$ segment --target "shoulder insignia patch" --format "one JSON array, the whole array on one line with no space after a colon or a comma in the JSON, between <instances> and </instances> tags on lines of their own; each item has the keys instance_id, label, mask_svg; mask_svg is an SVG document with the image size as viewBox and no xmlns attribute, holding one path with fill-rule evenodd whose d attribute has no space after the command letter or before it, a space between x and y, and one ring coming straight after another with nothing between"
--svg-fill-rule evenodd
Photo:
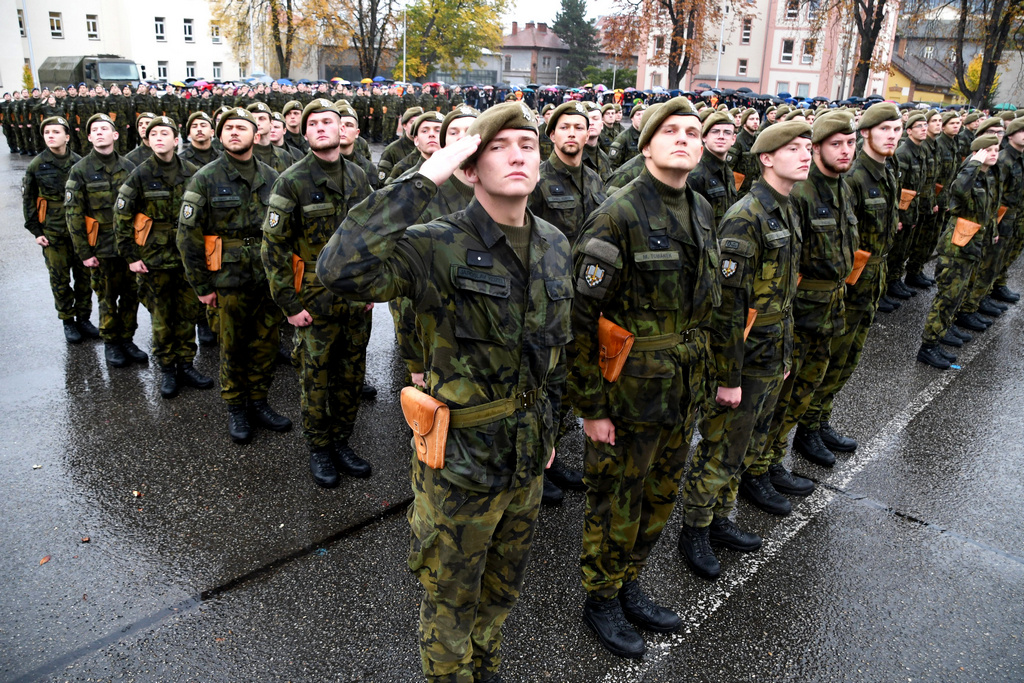
<instances>
[{"instance_id":1,"label":"shoulder insignia patch","mask_svg":"<svg viewBox=\"0 0 1024 683\"><path fill-rule=\"evenodd\" d=\"M278 224L280 219L280 215L274 211L270 211L268 214L268 223L271 228L275 228Z\"/></svg>"},{"instance_id":2,"label":"shoulder insignia patch","mask_svg":"<svg viewBox=\"0 0 1024 683\"><path fill-rule=\"evenodd\" d=\"M72 201L72 194L73 194L71 190L67 190L65 194L65 203L68 204Z\"/></svg>"},{"instance_id":3,"label":"shoulder insignia patch","mask_svg":"<svg viewBox=\"0 0 1024 683\"><path fill-rule=\"evenodd\" d=\"M386 174L384 171L380 171L378 174L379 181L380 180L385 180L386 178Z\"/></svg>"},{"instance_id":4,"label":"shoulder insignia patch","mask_svg":"<svg viewBox=\"0 0 1024 683\"><path fill-rule=\"evenodd\" d=\"M117 210L123 210L125 207L125 202L124 197L118 197L116 205Z\"/></svg>"},{"instance_id":5,"label":"shoulder insignia patch","mask_svg":"<svg viewBox=\"0 0 1024 683\"><path fill-rule=\"evenodd\" d=\"M183 218L187 219L191 219L194 213L194 208L191 204L185 203L182 207L182 214Z\"/></svg>"},{"instance_id":6,"label":"shoulder insignia patch","mask_svg":"<svg viewBox=\"0 0 1024 683\"><path fill-rule=\"evenodd\" d=\"M604 278L606 271L597 264L593 263L586 266L584 273L584 279L588 285L593 288L601 284Z\"/></svg>"},{"instance_id":7,"label":"shoulder insignia patch","mask_svg":"<svg viewBox=\"0 0 1024 683\"><path fill-rule=\"evenodd\" d=\"M721 269L723 277L728 278L732 276L736 273L738 266L737 261L730 259L724 259L722 262Z\"/></svg>"}]
</instances>

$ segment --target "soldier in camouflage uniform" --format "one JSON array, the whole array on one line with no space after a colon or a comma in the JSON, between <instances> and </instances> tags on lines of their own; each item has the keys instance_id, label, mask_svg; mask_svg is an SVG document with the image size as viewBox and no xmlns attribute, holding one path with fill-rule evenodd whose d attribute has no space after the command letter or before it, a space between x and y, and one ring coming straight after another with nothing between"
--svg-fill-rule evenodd
<instances>
[{"instance_id":1,"label":"soldier in camouflage uniform","mask_svg":"<svg viewBox=\"0 0 1024 683\"><path fill-rule=\"evenodd\" d=\"M704 119L702 127L702 138L704 145L704 152L697 166L687 179L688 186L707 200L712 207L716 225L720 223L726 211L737 199L735 182L731 170L726 161L726 157L736 136L734 121L727 113L715 112Z\"/></svg>"},{"instance_id":2,"label":"soldier in camouflage uniform","mask_svg":"<svg viewBox=\"0 0 1024 683\"><path fill-rule=\"evenodd\" d=\"M14 126L12 125L13 117L12 113L15 100L12 97L11 93L5 92L3 95L3 100L0 104L0 121L2 121L2 130L10 152L13 154L19 153L14 132ZM20 96L16 91L14 94Z\"/></svg>"},{"instance_id":3,"label":"soldier in camouflage uniform","mask_svg":"<svg viewBox=\"0 0 1024 683\"><path fill-rule=\"evenodd\" d=\"M315 275L316 261L321 250L350 209L370 195L372 190L363 170L340 156L341 114L330 100L318 97L303 109L301 125L313 152L286 170L274 184L263 229L262 259L274 300L295 328L303 433L310 451L310 470L316 484L329 488L339 485L338 470L359 478L371 475L371 466L354 452L349 443L355 423L365 371L366 347L369 337L371 304L348 301L326 290ZM304 273L296 292L293 254L304 262Z\"/></svg>"},{"instance_id":4,"label":"soldier in camouflage uniform","mask_svg":"<svg viewBox=\"0 0 1024 683\"><path fill-rule=\"evenodd\" d=\"M846 279L852 271L858 240L852 193L842 174L849 170L856 152L856 138L850 113L837 111L817 117L812 127L813 161L807 180L796 183L790 195L790 202L803 236L799 265L800 278L793 306L794 339L790 374L785 378L775 409L764 450L743 476L745 480L768 477L770 489L752 481L741 483L741 491L758 507L771 513L781 511L781 497L771 496L772 492L800 496L810 495L815 487L810 480L793 474L782 465L791 431L806 411L829 366L832 340L843 333L845 321L844 296Z\"/></svg>"},{"instance_id":5,"label":"soldier in camouflage uniform","mask_svg":"<svg viewBox=\"0 0 1024 683\"><path fill-rule=\"evenodd\" d=\"M138 117L136 121L136 130L139 138L139 142L138 146L126 155L126 159L136 166L140 164L152 155L152 151L149 147L145 132L149 124L157 115L152 112L142 112Z\"/></svg>"},{"instance_id":6,"label":"soldier in camouflage uniform","mask_svg":"<svg viewBox=\"0 0 1024 683\"><path fill-rule=\"evenodd\" d=\"M68 232L64 207L64 188L72 166L82 158L69 149L71 129L69 122L63 116L44 120L42 124L44 142L47 148L30 162L23 180L22 189L25 226L42 248L58 315L62 322L66 340L70 343L80 342L84 337L95 338L100 334L90 321L92 301L89 272L76 255Z\"/></svg>"},{"instance_id":7,"label":"soldier in camouflage uniform","mask_svg":"<svg viewBox=\"0 0 1024 683\"><path fill-rule=\"evenodd\" d=\"M258 126L258 134L253 149L253 156L260 162L272 168L279 174L288 168L295 161L290 153L273 145L270 138L272 123L272 112L265 103L256 101L250 104L247 109L252 115Z\"/></svg>"},{"instance_id":8,"label":"soldier in camouflage uniform","mask_svg":"<svg viewBox=\"0 0 1024 683\"><path fill-rule=\"evenodd\" d=\"M974 139L971 148L972 155L949 188L948 219L939 241L936 271L937 291L925 324L917 360L939 369L948 369L957 357L939 346L965 296L969 293L972 276L994 241L998 239L996 217L1001 198L1000 177L996 167L999 151L999 140L993 135L984 134ZM952 241L959 218L981 226L964 246L959 246Z\"/></svg>"},{"instance_id":9,"label":"soldier in camouflage uniform","mask_svg":"<svg viewBox=\"0 0 1024 683\"><path fill-rule=\"evenodd\" d=\"M900 281L903 288L907 288L909 284L903 284L902 280L906 272L905 265L910 247L923 224L929 215L931 207L925 204L930 200L932 188L928 188L929 196L924 194L928 182L929 154L924 142L927 137L927 121L924 113L916 112L908 117L904 124L905 137L897 151L895 157L899 170L899 185L901 193L914 193L908 208L899 210L899 218L900 228L887 258L887 290L895 295L894 288L900 288L895 282Z\"/></svg>"},{"instance_id":10,"label":"soldier in camouflage uniform","mask_svg":"<svg viewBox=\"0 0 1024 683\"><path fill-rule=\"evenodd\" d=\"M115 152L117 135L114 123L105 113L92 116L85 124L93 150L72 167L65 185L65 217L69 233L78 257L86 267L91 269L91 284L98 297L100 317L100 335L104 342L106 361L114 367L124 367L130 362L148 363L148 356L135 345L133 339L137 326L138 292L136 280L124 258L117 254L114 226L114 209L118 190L135 166ZM95 232L89 233L87 220L99 222Z\"/></svg>"},{"instance_id":11,"label":"soldier in camouflage uniform","mask_svg":"<svg viewBox=\"0 0 1024 683\"><path fill-rule=\"evenodd\" d=\"M644 112L649 106L641 103L633 106L630 112L631 127L619 133L609 149L608 155L611 166L613 170L621 167L627 162L640 154L638 143L642 124L641 120Z\"/></svg>"},{"instance_id":12,"label":"soldier in camouflage uniform","mask_svg":"<svg viewBox=\"0 0 1024 683\"><path fill-rule=\"evenodd\" d=\"M416 151L397 162L392 169L386 183L393 182L408 171L416 169L435 152L440 149L440 130L445 118L438 111L429 111L419 115L412 123L411 132L412 138Z\"/></svg>"},{"instance_id":13,"label":"soldier in camouflage uniform","mask_svg":"<svg viewBox=\"0 0 1024 683\"><path fill-rule=\"evenodd\" d=\"M250 112L234 107L221 116L217 131L225 151L218 159L199 170L186 188L179 215L177 241L187 277L202 304L219 310L215 323L220 346L220 374L221 396L228 406L229 434L236 443L248 443L252 436L248 409L260 424L274 431L288 431L292 422L274 411L267 402L279 340L280 310L273 305L260 255L262 226L277 172L254 158L252 148L258 127ZM206 239L218 238L222 262L219 269L208 266Z\"/></svg>"},{"instance_id":14,"label":"soldier in camouflage uniform","mask_svg":"<svg viewBox=\"0 0 1024 683\"><path fill-rule=\"evenodd\" d=\"M745 176L737 192L738 197L743 197L750 189L760 172L760 167L750 150L759 132L759 113L753 109L746 109L739 117L739 130L734 144L729 153L729 159L733 171Z\"/></svg>"},{"instance_id":15,"label":"soldier in camouflage uniform","mask_svg":"<svg viewBox=\"0 0 1024 683\"><path fill-rule=\"evenodd\" d=\"M722 568L710 545L751 553L761 547L761 538L740 528L731 519L742 474L762 455L775 408L791 359L793 336L793 303L797 288L801 227L789 197L794 184L806 178L811 160L811 128L803 120L778 123L758 137L750 151L763 170L750 192L728 210L718 230L721 251L722 303L711 316L711 349L716 359L718 386L714 401L707 401L699 428L702 437L681 490L684 510L678 545L688 565L701 577L715 580ZM757 312L747 337L745 332L750 308ZM759 476L753 483L771 489L771 482Z\"/></svg>"},{"instance_id":16,"label":"soldier in camouflage uniform","mask_svg":"<svg viewBox=\"0 0 1024 683\"><path fill-rule=\"evenodd\" d=\"M84 87L84 84L80 84L79 93L75 109L75 118L73 122L75 125L79 140L79 153L86 156L90 151L90 145L88 137L87 123L93 115L100 111L96 96Z\"/></svg>"},{"instance_id":17,"label":"soldier in camouflage uniform","mask_svg":"<svg viewBox=\"0 0 1024 683\"><path fill-rule=\"evenodd\" d=\"M285 104L281 113L284 117L287 130L284 137L286 144L299 149L304 153L308 151L309 145L301 131L301 119L303 107L297 100L290 100Z\"/></svg>"},{"instance_id":18,"label":"soldier in camouflage uniform","mask_svg":"<svg viewBox=\"0 0 1024 683\"><path fill-rule=\"evenodd\" d=\"M599 138L599 146L602 152L609 154L613 142L616 136L615 132L622 129L616 125L616 109L614 104L609 103L602 106L601 111L603 123L603 128Z\"/></svg>"},{"instance_id":19,"label":"soldier in camouflage uniform","mask_svg":"<svg viewBox=\"0 0 1024 683\"><path fill-rule=\"evenodd\" d=\"M701 154L700 120L684 96L667 101L645 122L638 143L647 162L640 176L603 203L589 218L574 246L576 298L573 307L573 331L578 355L569 382L569 398L585 424L584 481L587 487L580 574L587 596L582 617L607 650L622 657L639 657L647 650L643 639L629 622L652 632L675 632L683 624L678 615L647 597L637 581L674 507L693 432L697 396L705 372L706 330L713 308L722 302L718 272L719 254L713 215L708 203L685 185ZM602 316L636 336L617 381L606 381L599 367L598 319Z\"/></svg>"},{"instance_id":20,"label":"soldier in camouflage uniform","mask_svg":"<svg viewBox=\"0 0 1024 683\"><path fill-rule=\"evenodd\" d=\"M941 132L941 115L932 110L924 113L927 125L926 136L922 143L923 153L926 163L924 171L925 178L921 195L916 198L918 202L917 223L907 254L905 285L921 289L929 289L936 281L924 274L923 267L930 258L941 228L938 222L939 210L936 194L937 169L936 148L936 138ZM880 304L880 310L884 307L887 299Z\"/></svg>"},{"instance_id":21,"label":"soldier in camouflage uniform","mask_svg":"<svg viewBox=\"0 0 1024 683\"><path fill-rule=\"evenodd\" d=\"M386 90L382 96L382 142L389 144L396 139L396 134L400 113L401 100L395 93L395 87L392 86Z\"/></svg>"},{"instance_id":22,"label":"soldier in camouflage uniform","mask_svg":"<svg viewBox=\"0 0 1024 683\"><path fill-rule=\"evenodd\" d=\"M902 120L898 108L892 103L873 104L862 116L857 128L865 142L846 177L852 192L852 201L858 222L858 248L872 254L855 285L847 286L844 301L846 311L843 335L833 338L829 365L825 377L815 393L810 406L800 421L795 445L806 456L812 448L817 452L817 461L823 463L829 461L828 452L851 452L858 446L856 441L837 432L830 423L834 399L852 375L859 363L868 332L886 288L885 260L896 236L898 224L899 185L893 156L902 133Z\"/></svg>"},{"instance_id":23,"label":"soldier in camouflage uniform","mask_svg":"<svg viewBox=\"0 0 1024 683\"><path fill-rule=\"evenodd\" d=\"M404 158L416 151L412 135L413 122L424 112L421 107L411 107L405 111L402 117L403 133L400 138L386 147L383 152L377 165L377 181L379 185L383 185L390 175L395 165Z\"/></svg>"},{"instance_id":24,"label":"soldier in camouflage uniform","mask_svg":"<svg viewBox=\"0 0 1024 683\"><path fill-rule=\"evenodd\" d=\"M414 500L408 511L412 537L408 564L425 589L420 611L420 651L424 678L433 683L464 683L499 680L501 627L518 598L524 578L541 496L541 473L553 454L553 428L565 379L564 345L571 340L569 313L572 296L568 242L558 230L529 213L526 201L536 182L540 162L535 117L524 104L514 103L489 108L470 128L470 135L433 155L417 173L409 174L352 210L319 257L316 274L329 289L355 302L410 297L422 319L427 393L450 406L452 415L442 467L434 470L412 457ZM477 197L463 212L408 229L461 161Z\"/></svg>"},{"instance_id":25,"label":"soldier in camouflage uniform","mask_svg":"<svg viewBox=\"0 0 1024 683\"><path fill-rule=\"evenodd\" d=\"M141 298L152 317L152 350L162 368L160 394L169 400L177 395L180 383L200 389L212 388L214 380L199 373L192 364L196 351L194 326L199 305L195 292L186 280L176 242L176 223L185 186L198 167L177 158L178 132L176 123L167 116L153 118L145 133L154 154L133 170L120 189L114 211L117 252L128 262L130 271L137 274ZM139 234L134 223L140 214L152 220L148 235Z\"/></svg>"},{"instance_id":26,"label":"soldier in camouflage uniform","mask_svg":"<svg viewBox=\"0 0 1024 683\"><path fill-rule=\"evenodd\" d=\"M105 110L114 121L119 135L117 146L118 153L124 156L129 150L129 131L133 124L131 103L129 99L122 94L121 88L115 84L111 88L110 93L105 99Z\"/></svg>"},{"instance_id":27,"label":"soldier in camouflage uniform","mask_svg":"<svg viewBox=\"0 0 1024 683\"><path fill-rule=\"evenodd\" d=\"M546 104L540 112L541 116L541 121L538 130L540 142L540 150L542 159L547 159L553 151L553 145L548 134L547 124L556 106L553 104Z\"/></svg>"},{"instance_id":28,"label":"soldier in camouflage uniform","mask_svg":"<svg viewBox=\"0 0 1024 683\"><path fill-rule=\"evenodd\" d=\"M582 163L597 173L604 183L608 181L613 173L613 168L607 154L601 151L599 144L599 138L604 125L600 109L595 103L583 101L581 103L587 110L589 120L588 137L583 146Z\"/></svg>"},{"instance_id":29,"label":"soldier in camouflage uniform","mask_svg":"<svg viewBox=\"0 0 1024 683\"><path fill-rule=\"evenodd\" d=\"M995 300L1011 304L1020 301L1020 295L1007 287L1007 270L1016 262L1024 248L1024 155L1024 119L1019 118L1007 124L1005 137L1006 145L1000 153L998 165L1003 183L1003 202L1009 209L999 225L1000 241L1007 240L1001 264L998 268L990 296Z\"/></svg>"},{"instance_id":30,"label":"soldier in camouflage uniform","mask_svg":"<svg viewBox=\"0 0 1024 683\"><path fill-rule=\"evenodd\" d=\"M383 118L384 114L383 110L384 100L379 88L375 86L371 91L369 106L369 131L368 139L373 142L381 143L383 134Z\"/></svg>"},{"instance_id":31,"label":"soldier in camouflage uniform","mask_svg":"<svg viewBox=\"0 0 1024 683\"><path fill-rule=\"evenodd\" d=\"M372 162L362 155L358 153L356 148L359 140L358 115L350 105L342 104L334 104L337 111L342 118L340 147L342 159L358 166L366 175L372 189L378 189L378 183L376 175L376 168Z\"/></svg>"},{"instance_id":32,"label":"soldier in camouflage uniform","mask_svg":"<svg viewBox=\"0 0 1024 683\"><path fill-rule=\"evenodd\" d=\"M184 145L179 157L184 160L189 162L200 168L213 161L221 155L213 145L214 124L211 117L203 111L197 111L189 117L186 127L188 138L188 143Z\"/></svg>"}]
</instances>

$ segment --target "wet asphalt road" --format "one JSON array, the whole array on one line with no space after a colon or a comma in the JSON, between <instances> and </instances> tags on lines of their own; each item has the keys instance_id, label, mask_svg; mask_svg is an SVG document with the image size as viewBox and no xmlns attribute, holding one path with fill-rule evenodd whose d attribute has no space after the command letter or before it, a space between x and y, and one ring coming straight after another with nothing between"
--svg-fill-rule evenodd
<instances>
[{"instance_id":1,"label":"wet asphalt road","mask_svg":"<svg viewBox=\"0 0 1024 683\"><path fill-rule=\"evenodd\" d=\"M0 292L0 577L0 681L415 681L419 672L416 629L419 588L407 570L408 443L397 400L401 375L386 307L375 309L367 374L381 395L361 409L353 445L374 464L374 476L327 492L312 485L301 435L260 432L249 446L234 446L227 437L225 411L216 391L185 390L172 402L159 398L156 366L107 369L99 343L65 345L38 249L22 226L19 188L27 157L0 156ZM798 460L792 466L820 485L787 519L772 518L741 502L737 522L765 537L765 548L751 556L722 551L723 578L712 584L692 576L678 557L674 516L641 581L652 597L678 610L687 624L681 634L648 638L649 652L641 662L625 662L605 653L578 618L584 595L577 578L583 495L571 492L561 509L543 509L523 598L504 627L507 681L1024 681L1024 445L1020 407L1024 394L1024 318L1018 305L963 350L959 369L942 373L913 361L930 294L923 294L875 324L860 368L837 404L833 422L862 445L829 471ZM298 422L298 391L292 368L279 366L270 402ZM564 458L581 462L581 431L568 435ZM216 375L216 349L200 349L197 367ZM142 310L136 343L148 350L149 318ZM1012 270L1011 287L1024 290L1024 266Z\"/></svg>"}]
</instances>

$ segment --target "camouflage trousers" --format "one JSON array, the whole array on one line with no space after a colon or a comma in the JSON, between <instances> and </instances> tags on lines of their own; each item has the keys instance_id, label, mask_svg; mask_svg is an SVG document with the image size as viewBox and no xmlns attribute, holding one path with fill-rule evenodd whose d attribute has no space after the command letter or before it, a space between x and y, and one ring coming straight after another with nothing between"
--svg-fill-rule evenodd
<instances>
[{"instance_id":1,"label":"camouflage trousers","mask_svg":"<svg viewBox=\"0 0 1024 683\"><path fill-rule=\"evenodd\" d=\"M700 528L709 526L715 517L727 517L734 509L741 476L760 456L764 449L772 422L773 413L783 384L784 364L780 359L776 367L758 367L758 373L766 376L741 375L741 404L734 409L708 402L709 410L702 417L699 428L702 438L698 445L682 488L683 509L683 524Z\"/></svg>"},{"instance_id":2,"label":"camouflage trousers","mask_svg":"<svg viewBox=\"0 0 1024 683\"><path fill-rule=\"evenodd\" d=\"M922 273L923 269L935 250L944 222L943 217L945 212L940 209L938 213L921 216L915 228L907 254L906 273L917 275Z\"/></svg>"},{"instance_id":3,"label":"camouflage trousers","mask_svg":"<svg viewBox=\"0 0 1024 683\"><path fill-rule=\"evenodd\" d=\"M5 122L2 128L9 150L13 152L17 147L17 141L15 135L14 128Z\"/></svg>"},{"instance_id":4,"label":"camouflage trousers","mask_svg":"<svg viewBox=\"0 0 1024 683\"><path fill-rule=\"evenodd\" d=\"M1018 224L1013 233L1009 238L1005 250L1001 265L994 282L994 286L1007 286L1007 274L1009 269L1017 260L1024 249L1024 224ZM1004 236L1002 239L1008 239Z\"/></svg>"},{"instance_id":5,"label":"camouflage trousers","mask_svg":"<svg viewBox=\"0 0 1024 683\"><path fill-rule=\"evenodd\" d=\"M70 237L47 232L48 246L42 248L43 257L47 268L55 305L60 320L89 319L92 311L92 288L90 282L90 269L85 267L75 253Z\"/></svg>"},{"instance_id":6,"label":"camouflage trousers","mask_svg":"<svg viewBox=\"0 0 1024 683\"><path fill-rule=\"evenodd\" d=\"M99 307L100 323L99 327L101 339L105 342L119 342L132 340L137 327L137 313L139 301L137 280L134 273L130 271L126 260L120 257L98 258L99 265L91 270L91 285L97 296Z\"/></svg>"},{"instance_id":7,"label":"camouflage trousers","mask_svg":"<svg viewBox=\"0 0 1024 683\"><path fill-rule=\"evenodd\" d=\"M217 292L217 315L210 318L211 328L215 323L219 326L215 328L219 339L221 397L229 405L242 405L248 400L265 400L272 382L279 341L278 326L281 312L273 302L266 282L241 289L225 289Z\"/></svg>"},{"instance_id":8,"label":"camouflage trousers","mask_svg":"<svg viewBox=\"0 0 1024 683\"><path fill-rule=\"evenodd\" d=\"M809 408L815 392L825 377L830 361L832 338L796 330L794 334L794 346L789 376L784 381L775 408L764 449L759 458L748 470L751 475L758 476L765 473L770 465L780 464L786 453L790 433Z\"/></svg>"},{"instance_id":9,"label":"camouflage trousers","mask_svg":"<svg viewBox=\"0 0 1024 683\"><path fill-rule=\"evenodd\" d=\"M420 649L422 670L427 681L434 683L468 683L495 675L500 667L501 627L520 596L542 494L542 478L534 476L527 485L483 493L465 490L444 479L439 471L428 468L412 456L412 485L415 499L406 513L412 530L408 565L425 589L420 608Z\"/></svg>"},{"instance_id":10,"label":"camouflage trousers","mask_svg":"<svg viewBox=\"0 0 1024 683\"><path fill-rule=\"evenodd\" d=\"M968 291L972 276L978 264L976 260L939 254L937 260L936 271L937 291L928 314L922 336L922 342L926 344L937 344L946 334L953 322L955 316Z\"/></svg>"},{"instance_id":11,"label":"camouflage trousers","mask_svg":"<svg viewBox=\"0 0 1024 683\"><path fill-rule=\"evenodd\" d=\"M906 263L915 235L918 231L918 226L905 225L896 232L893 244L887 256L887 285L903 279L906 272Z\"/></svg>"},{"instance_id":12,"label":"camouflage trousers","mask_svg":"<svg viewBox=\"0 0 1024 683\"><path fill-rule=\"evenodd\" d=\"M314 315L312 325L295 328L295 354L298 364L303 435L311 449L324 448L335 442L346 442L352 433L356 419L365 372L366 352L372 318L369 312L364 312L362 304L354 304L338 299L331 314L326 316Z\"/></svg>"},{"instance_id":13,"label":"camouflage trousers","mask_svg":"<svg viewBox=\"0 0 1024 683\"><path fill-rule=\"evenodd\" d=\"M196 355L195 326L196 312L200 305L194 290L186 279L183 268L155 269L137 276L142 301L150 313L152 321L152 351L163 368L171 368L180 363L191 363Z\"/></svg>"},{"instance_id":14,"label":"camouflage trousers","mask_svg":"<svg viewBox=\"0 0 1024 683\"><path fill-rule=\"evenodd\" d=\"M959 310L964 313L977 313L982 299L989 294L1005 260L1009 238L1000 238L999 242L987 244L984 248L982 257L976 264Z\"/></svg>"},{"instance_id":15,"label":"camouflage trousers","mask_svg":"<svg viewBox=\"0 0 1024 683\"><path fill-rule=\"evenodd\" d=\"M383 143L388 144L396 139L396 131L398 122L398 118L389 114L390 115L385 115L383 123Z\"/></svg>"}]
</instances>

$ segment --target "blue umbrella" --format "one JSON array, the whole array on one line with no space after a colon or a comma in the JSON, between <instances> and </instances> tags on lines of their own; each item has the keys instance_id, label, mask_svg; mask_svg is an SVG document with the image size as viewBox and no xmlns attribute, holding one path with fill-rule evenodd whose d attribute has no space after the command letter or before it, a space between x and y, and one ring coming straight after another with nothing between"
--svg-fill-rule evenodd
<instances>
[{"instance_id":1,"label":"blue umbrella","mask_svg":"<svg viewBox=\"0 0 1024 683\"><path fill-rule=\"evenodd\" d=\"M285 78L277 79L277 83L281 85L286 85L290 86L294 84L293 83L290 79Z\"/></svg>"},{"instance_id":2,"label":"blue umbrella","mask_svg":"<svg viewBox=\"0 0 1024 683\"><path fill-rule=\"evenodd\" d=\"M786 92L780 92L776 95L780 98L785 99L793 97L790 93Z\"/></svg>"},{"instance_id":3,"label":"blue umbrella","mask_svg":"<svg viewBox=\"0 0 1024 683\"><path fill-rule=\"evenodd\" d=\"M384 76L378 76L373 78L373 82L377 82L378 83L382 82L386 80Z\"/></svg>"},{"instance_id":4,"label":"blue umbrella","mask_svg":"<svg viewBox=\"0 0 1024 683\"><path fill-rule=\"evenodd\" d=\"M299 82L301 84L310 84L310 81L307 79L300 79Z\"/></svg>"},{"instance_id":5,"label":"blue umbrella","mask_svg":"<svg viewBox=\"0 0 1024 683\"><path fill-rule=\"evenodd\" d=\"M416 87L422 87L422 84L417 82L413 82L412 84L411 82L411 86Z\"/></svg>"}]
</instances>

